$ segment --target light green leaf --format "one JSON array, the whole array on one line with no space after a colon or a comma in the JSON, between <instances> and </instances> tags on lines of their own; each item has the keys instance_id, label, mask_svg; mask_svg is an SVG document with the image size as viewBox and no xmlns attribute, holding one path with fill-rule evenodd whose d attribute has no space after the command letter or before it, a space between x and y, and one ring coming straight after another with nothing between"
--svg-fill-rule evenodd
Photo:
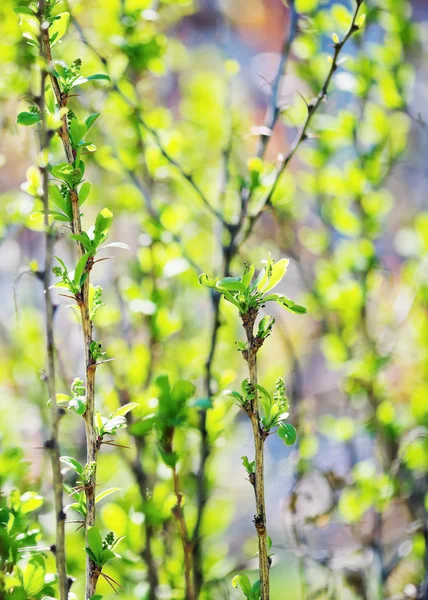
<instances>
[{"instance_id":1,"label":"light green leaf","mask_svg":"<svg viewBox=\"0 0 428 600\"><path fill-rule=\"evenodd\" d=\"M96 562L99 562L102 554L103 548L101 535L96 527L89 527L87 531L87 538L89 547L93 554L96 559Z\"/></svg>"},{"instance_id":2,"label":"light green leaf","mask_svg":"<svg viewBox=\"0 0 428 600\"><path fill-rule=\"evenodd\" d=\"M73 470L80 475L84 474L83 473L83 466L80 464L81 463L72 457L68 456L62 456L61 458L60 456L60 461L64 464L69 467Z\"/></svg>"},{"instance_id":3,"label":"light green leaf","mask_svg":"<svg viewBox=\"0 0 428 600\"><path fill-rule=\"evenodd\" d=\"M265 293L274 288L283 278L287 270L289 262L289 259L282 259L277 262L273 264L272 269L271 275L267 284L262 291Z\"/></svg>"},{"instance_id":4,"label":"light green leaf","mask_svg":"<svg viewBox=\"0 0 428 600\"><path fill-rule=\"evenodd\" d=\"M116 416L123 416L135 408L139 406L139 404L134 402L133 402L126 404L119 408L114 414Z\"/></svg>"},{"instance_id":5,"label":"light green leaf","mask_svg":"<svg viewBox=\"0 0 428 600\"><path fill-rule=\"evenodd\" d=\"M78 200L79 206L83 205L84 201L85 202L89 195L91 188L91 183L89 182L84 182L80 188L78 192Z\"/></svg>"},{"instance_id":6,"label":"light green leaf","mask_svg":"<svg viewBox=\"0 0 428 600\"><path fill-rule=\"evenodd\" d=\"M78 148L77 147L80 141L82 141L87 132L87 128L86 123L75 118L71 120L70 131L72 138L74 148Z\"/></svg>"},{"instance_id":7,"label":"light green leaf","mask_svg":"<svg viewBox=\"0 0 428 600\"><path fill-rule=\"evenodd\" d=\"M284 441L286 445L292 445L296 442L297 434L296 429L289 423L281 423L278 427L277 432L279 437Z\"/></svg>"},{"instance_id":8,"label":"light green leaf","mask_svg":"<svg viewBox=\"0 0 428 600\"><path fill-rule=\"evenodd\" d=\"M22 112L18 114L17 119L17 124L19 125L26 126L30 126L40 121L41 119L39 113Z\"/></svg>"},{"instance_id":9,"label":"light green leaf","mask_svg":"<svg viewBox=\"0 0 428 600\"><path fill-rule=\"evenodd\" d=\"M25 514L36 510L42 506L44 501L43 497L32 491L28 491L23 494L20 499L21 503L21 507L20 508L21 512Z\"/></svg>"},{"instance_id":10,"label":"light green leaf","mask_svg":"<svg viewBox=\"0 0 428 600\"><path fill-rule=\"evenodd\" d=\"M76 286L80 287L81 279L89 257L89 253L87 252L80 258L76 266L74 274L73 281Z\"/></svg>"},{"instance_id":11,"label":"light green leaf","mask_svg":"<svg viewBox=\"0 0 428 600\"><path fill-rule=\"evenodd\" d=\"M121 491L121 488L116 487L114 488L110 488L98 494L95 499L95 503L97 503L109 495L115 492L120 491Z\"/></svg>"},{"instance_id":12,"label":"light green leaf","mask_svg":"<svg viewBox=\"0 0 428 600\"><path fill-rule=\"evenodd\" d=\"M49 33L52 47L57 44L66 32L69 24L70 18L70 14L67 12L63 12L56 16L58 17L49 28Z\"/></svg>"}]
</instances>

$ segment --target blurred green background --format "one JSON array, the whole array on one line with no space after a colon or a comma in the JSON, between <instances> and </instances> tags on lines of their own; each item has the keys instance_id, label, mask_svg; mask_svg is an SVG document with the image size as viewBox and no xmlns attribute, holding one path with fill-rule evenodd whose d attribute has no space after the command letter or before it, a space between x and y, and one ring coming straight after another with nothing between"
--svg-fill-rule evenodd
<instances>
[{"instance_id":1,"label":"blurred green background","mask_svg":"<svg viewBox=\"0 0 428 600\"><path fill-rule=\"evenodd\" d=\"M260 384L272 388L278 376L285 378L299 441L290 449L273 437L266 444L266 490L269 533L273 541L272 600L418 598L428 571L428 441L428 281L427 277L428 223L426 152L428 148L427 2L422 1L366 0L360 11L367 15L363 30L348 43L325 101L254 230L232 259L231 273L241 273L244 260L260 266L267 255L290 258L290 268L279 290L309 307L305 317L268 307L278 323L260 355ZM354 1L295 0L299 23L278 93L279 118L263 159L255 155L272 97L272 85L290 25L290 8L280 0L71 0L54 10L73 14L66 36L54 47L54 58L68 63L82 59L82 74L109 73L112 83L101 81L80 87L68 105L82 118L101 111L93 139L97 149L86 162L93 189L83 212L88 225L105 205L116 215L110 241L126 241L130 250L112 249L113 259L98 264L93 283L103 287L105 305L95 315L96 334L113 360L98 369L96 401L106 414L125 402L138 402L136 418L150 413L156 404L153 380L161 373L195 383L197 399L206 398L205 365L210 351L213 307L206 289L198 285L198 272L220 273L229 237L179 171L162 153L158 143L194 180L214 207L232 221L237 212L242 182L249 176L254 189L250 211L256 215L270 186L279 154L286 154L306 116L306 103L318 93L327 75L334 34L342 38L350 24ZM34 52L22 35L30 26L16 14L14 0L3 0L0 6L0 296L0 480L3 501L13 489L40 494L46 501L25 513L28 528L40 528L39 545L52 543L53 529L50 464L41 447L49 432L47 393L41 374L45 365L42 284L35 275L43 260L43 228L39 205L21 187L39 149L34 129L16 126L16 115L27 107L37 88ZM254 580L257 566L253 495L239 457L252 454L251 425L223 390L239 387L246 370L234 342L244 338L232 306L222 302L210 383L213 403L206 413L210 451L206 466L208 497L201 524L203 567L202 600L241 597L231 584L233 574L244 571ZM184 599L182 546L171 512L174 502L170 472L160 460L154 437L132 437L125 430L117 439L129 449L108 448L99 455L99 488L121 487L98 505L100 528L126 536L107 572L124 587L119 596L127 600L150 598L144 551L148 524L159 581L157 599ZM68 393L73 378L84 374L79 321L66 299L56 295L55 332L58 357L58 391ZM177 435L186 518L191 529L197 518L197 474L200 462L200 421L195 407ZM67 528L68 572L77 578L71 591L83 599L83 536L72 523ZM61 452L84 462L84 427L71 414L61 422ZM75 250L64 234L56 251L70 265ZM135 464L144 468L147 495L141 493L135 478ZM105 600L117 597L103 580L98 587ZM63 161L59 140L53 140L53 153Z\"/></svg>"}]
</instances>

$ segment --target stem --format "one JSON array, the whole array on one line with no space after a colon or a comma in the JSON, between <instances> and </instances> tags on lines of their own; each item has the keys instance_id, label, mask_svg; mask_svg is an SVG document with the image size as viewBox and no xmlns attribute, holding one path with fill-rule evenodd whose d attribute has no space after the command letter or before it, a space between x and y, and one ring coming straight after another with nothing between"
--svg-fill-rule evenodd
<instances>
[{"instance_id":1,"label":"stem","mask_svg":"<svg viewBox=\"0 0 428 600\"><path fill-rule=\"evenodd\" d=\"M260 346L256 341L254 337L254 325L257 314L254 310L250 312L242 316L243 326L245 330L248 344L248 350L244 355L248 365L249 380L255 395L248 412L252 426L255 454L255 474L252 482L254 487L256 506L256 514L254 517L254 522L258 536L259 560L259 574L261 590L261 600L270 600L269 578L270 560L268 554L268 539L266 525L265 492L264 485L264 442L266 437L260 426L260 418L258 405L257 378L257 353Z\"/></svg>"},{"instance_id":2,"label":"stem","mask_svg":"<svg viewBox=\"0 0 428 600\"><path fill-rule=\"evenodd\" d=\"M55 360L54 327L54 309L50 289L50 282L56 236L55 232L49 223L48 172L45 164L40 168L42 179L45 237L45 259L43 275L45 315L45 328L47 367L47 384L51 410L51 428L50 439L46 446L49 450L53 476L53 487L56 521L55 554L60 600L67 600L69 587L66 569L65 538L65 516L63 501L63 480L61 470L59 442L59 427L61 415L56 401ZM44 93L46 78L46 70L42 67L41 74L40 94L37 100L41 118L40 135L41 150L43 151L49 147L49 136L46 129L46 117ZM40 0L38 6L38 17L42 24L45 8L45 0Z\"/></svg>"},{"instance_id":3,"label":"stem","mask_svg":"<svg viewBox=\"0 0 428 600\"><path fill-rule=\"evenodd\" d=\"M196 600L196 598L192 573L192 544L188 532L182 506L182 494L179 488L179 479L176 467L175 465L172 470L173 476L174 491L177 501L175 506L172 511L179 525L183 547L184 555L185 574L186 600Z\"/></svg>"},{"instance_id":4,"label":"stem","mask_svg":"<svg viewBox=\"0 0 428 600\"><path fill-rule=\"evenodd\" d=\"M84 415L86 436L87 456L87 463L96 463L98 449L94 423L95 385L96 364L91 355L90 348L92 340L92 323L89 312L89 300L90 272L93 260L89 259L87 266L88 275L80 292L78 303L81 314L82 328L86 369L86 411ZM56 78L53 73L53 62L48 28L42 27L42 46L44 56L50 76L51 85L59 108L67 108L68 95L62 92ZM96 468L94 470L90 483L85 490L87 511L85 525L87 539L88 528L95 524L95 500ZM99 573L95 563L86 555L86 598L88 599L95 594ZM61 139L66 157L68 163L73 165L75 160L74 154L69 135L66 112L61 118L62 124L58 133ZM73 233L78 234L82 231L80 212L77 191L70 190L73 214L72 229ZM81 244L76 243L79 258L83 255L85 251Z\"/></svg>"}]
</instances>

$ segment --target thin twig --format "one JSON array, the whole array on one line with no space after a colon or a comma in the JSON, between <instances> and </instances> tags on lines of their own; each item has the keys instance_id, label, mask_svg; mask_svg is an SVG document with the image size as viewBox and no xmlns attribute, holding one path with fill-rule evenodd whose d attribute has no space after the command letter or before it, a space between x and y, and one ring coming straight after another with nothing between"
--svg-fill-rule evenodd
<instances>
[{"instance_id":1,"label":"thin twig","mask_svg":"<svg viewBox=\"0 0 428 600\"><path fill-rule=\"evenodd\" d=\"M66 568L65 527L66 516L63 503L63 479L61 471L59 440L59 428L62 411L58 407L56 399L54 323L54 308L51 295L50 282L56 236L55 228L49 224L48 170L44 160L39 168L42 179L45 237L45 258L43 275L45 314L45 326L47 369L47 384L51 410L51 428L50 439L45 445L49 450L53 475L53 489L55 505L56 536L55 541L55 554L58 577L60 600L67 600L69 589ZM50 138L46 125L45 87L47 75L46 69L42 65L40 91L37 101L40 113L40 125L39 129L41 152L48 151ZM42 39L45 23L45 0L39 0L37 14L40 25L40 47L43 59Z\"/></svg>"}]
</instances>

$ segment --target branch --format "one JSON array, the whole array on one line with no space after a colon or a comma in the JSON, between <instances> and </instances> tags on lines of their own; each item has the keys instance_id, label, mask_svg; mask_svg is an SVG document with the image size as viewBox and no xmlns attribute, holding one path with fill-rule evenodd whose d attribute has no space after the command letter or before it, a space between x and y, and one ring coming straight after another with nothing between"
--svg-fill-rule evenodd
<instances>
[{"instance_id":1,"label":"branch","mask_svg":"<svg viewBox=\"0 0 428 600\"><path fill-rule=\"evenodd\" d=\"M282 160L277 169L274 181L267 195L263 204L258 213L249 217L249 221L247 229L239 244L243 244L251 234L256 223L267 206L271 203L272 197L278 185L280 179L302 142L306 140L308 136L308 130L314 116L323 102L327 100L327 93L332 79L339 66L338 60L343 48L354 33L360 29L356 23L361 2L360 0L356 0L357 5L349 28L347 32L342 40L334 44L334 53L331 61L331 65L320 91L316 97L311 100L307 106L307 115L305 121L301 127L288 153Z\"/></svg>"},{"instance_id":2,"label":"branch","mask_svg":"<svg viewBox=\"0 0 428 600\"><path fill-rule=\"evenodd\" d=\"M51 410L51 424L50 441L44 445L49 449L53 476L53 489L55 509L56 532L54 553L56 562L60 600L67 600L69 589L66 568L65 531L65 522L66 516L63 503L63 480L61 470L59 440L59 431L60 419L62 414L58 408L56 398L55 363L54 322L54 308L50 288L50 282L56 236L56 232L49 222L48 175L47 165L44 161L39 168L42 180L42 196L44 211L45 245L45 257L43 277L45 316L45 329L47 364L47 384ZM50 139L46 126L46 111L44 94L46 79L46 70L42 65L40 91L37 102L39 108L41 121L39 130L41 151L48 150ZM37 13L40 24L40 49L42 49L42 37L45 8L45 0L39 0Z\"/></svg>"},{"instance_id":3,"label":"branch","mask_svg":"<svg viewBox=\"0 0 428 600\"><path fill-rule=\"evenodd\" d=\"M271 101L266 114L263 131L270 130L269 134L261 132L259 140L257 154L258 158L263 158L267 149L268 144L280 114L279 99L280 86L281 80L284 74L289 57L292 44L296 36L298 23L298 15L295 6L295 0L290 0L290 22L289 29L284 38L278 70L272 84L272 94Z\"/></svg>"},{"instance_id":4,"label":"branch","mask_svg":"<svg viewBox=\"0 0 428 600\"><path fill-rule=\"evenodd\" d=\"M94 423L95 383L96 363L92 357L90 349L92 341L92 322L90 318L89 308L90 267L88 262L87 270L88 274L82 287L78 304L80 309L81 315L86 371L86 411L84 415L86 435L87 464L96 463L97 453L96 437ZM48 27L42 27L42 40L43 54L46 61L52 87L59 110L67 107L68 95L63 93L54 74L54 67L51 50L49 32ZM94 468L89 487L85 490L87 514L85 524L87 533L89 528L95 524L95 500L96 468ZM75 158L69 135L66 110L63 112L61 128L58 132L62 142L68 164L74 165ZM96 564L86 555L86 599L94 595L98 578ZM70 195L73 213L72 230L74 234L80 234L82 230L78 195L74 190L70 190ZM83 255L85 251L82 245L77 242L76 244L79 257Z\"/></svg>"},{"instance_id":5,"label":"branch","mask_svg":"<svg viewBox=\"0 0 428 600\"><path fill-rule=\"evenodd\" d=\"M251 482L254 488L256 504L256 514L253 518L258 537L259 579L260 577L261 600L269 600L270 596L269 576L270 560L268 553L268 539L266 525L265 492L264 487L264 444L265 438L260 427L260 419L258 403L257 376L257 352L260 347L257 343L253 331L258 311L250 312L241 316L248 343L248 349L244 356L248 366L249 380L253 391L254 397L248 412L251 421L255 451L255 473L254 478Z\"/></svg>"}]
</instances>

